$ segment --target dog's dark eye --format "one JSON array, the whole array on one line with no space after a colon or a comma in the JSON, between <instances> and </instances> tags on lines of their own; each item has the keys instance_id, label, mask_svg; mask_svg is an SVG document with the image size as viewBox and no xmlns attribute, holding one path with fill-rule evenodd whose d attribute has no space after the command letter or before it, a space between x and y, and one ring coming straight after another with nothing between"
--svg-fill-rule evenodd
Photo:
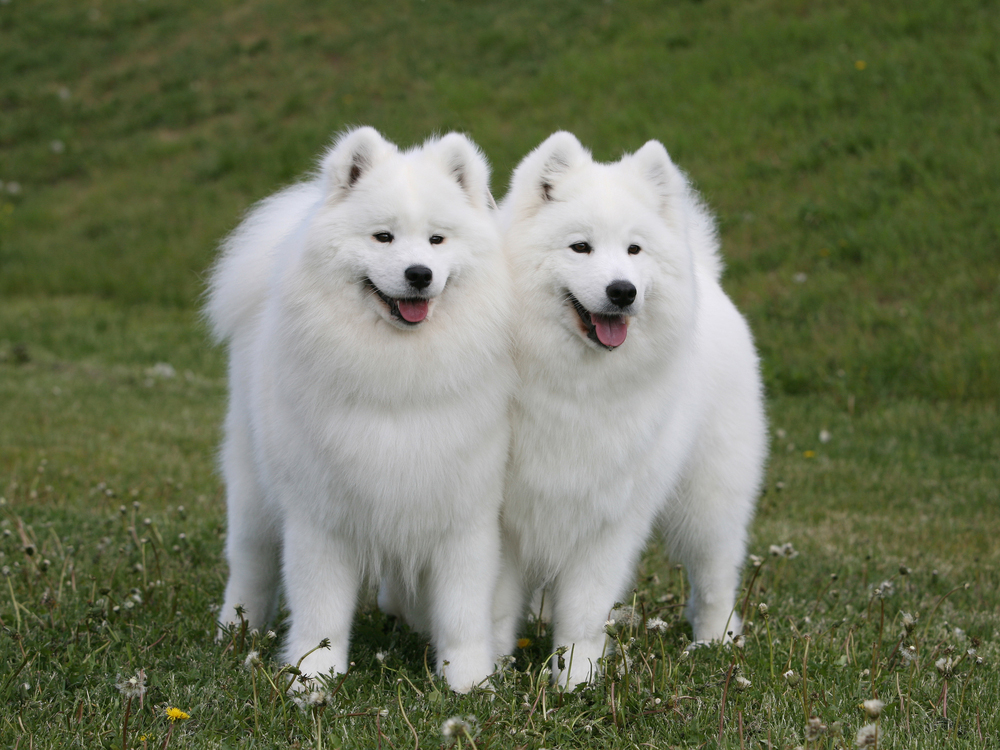
<instances>
[{"instance_id":1,"label":"dog's dark eye","mask_svg":"<svg viewBox=\"0 0 1000 750\"><path fill-rule=\"evenodd\" d=\"M444 242L444 237L440 235L434 234L429 239L430 244L434 245L438 245Z\"/></svg>"},{"instance_id":2,"label":"dog's dark eye","mask_svg":"<svg viewBox=\"0 0 1000 750\"><path fill-rule=\"evenodd\" d=\"M586 242L577 242L569 246L574 252L579 253L588 254L593 250L590 244Z\"/></svg>"},{"instance_id":3,"label":"dog's dark eye","mask_svg":"<svg viewBox=\"0 0 1000 750\"><path fill-rule=\"evenodd\" d=\"M631 244L628 248L628 254L632 255L636 255L641 251L641 247L635 244Z\"/></svg>"},{"instance_id":4,"label":"dog's dark eye","mask_svg":"<svg viewBox=\"0 0 1000 750\"><path fill-rule=\"evenodd\" d=\"M382 231L384 232L378 232L372 235L374 239L381 243L391 243L395 237L389 232Z\"/></svg>"}]
</instances>

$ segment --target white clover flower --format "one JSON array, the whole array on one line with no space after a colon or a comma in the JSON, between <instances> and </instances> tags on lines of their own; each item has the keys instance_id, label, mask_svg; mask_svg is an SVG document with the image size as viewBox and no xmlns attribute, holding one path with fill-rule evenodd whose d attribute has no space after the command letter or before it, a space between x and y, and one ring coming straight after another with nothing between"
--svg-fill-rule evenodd
<instances>
[{"instance_id":1,"label":"white clover flower","mask_svg":"<svg viewBox=\"0 0 1000 750\"><path fill-rule=\"evenodd\" d=\"M752 682L748 679L742 675L736 675L734 683L736 689L741 691L746 690L752 687Z\"/></svg>"},{"instance_id":2,"label":"white clover flower","mask_svg":"<svg viewBox=\"0 0 1000 750\"><path fill-rule=\"evenodd\" d=\"M377 651L375 655L375 659L379 664L383 664L387 655L386 653L381 651Z\"/></svg>"},{"instance_id":3,"label":"white clover flower","mask_svg":"<svg viewBox=\"0 0 1000 750\"><path fill-rule=\"evenodd\" d=\"M855 740L856 746L860 749L871 747L875 747L879 744L880 734L879 727L875 724L868 724L858 730Z\"/></svg>"},{"instance_id":4,"label":"white clover flower","mask_svg":"<svg viewBox=\"0 0 1000 750\"><path fill-rule=\"evenodd\" d=\"M827 429L822 429L819 434L819 439L820 443L824 444L829 443L832 438L831 434Z\"/></svg>"},{"instance_id":5,"label":"white clover flower","mask_svg":"<svg viewBox=\"0 0 1000 750\"><path fill-rule=\"evenodd\" d=\"M658 617L653 617L646 621L646 629L658 633L665 633L669 627L665 621Z\"/></svg>"},{"instance_id":6,"label":"white clover flower","mask_svg":"<svg viewBox=\"0 0 1000 750\"><path fill-rule=\"evenodd\" d=\"M863 702L862 706L869 719L878 719L885 705L884 702L878 699L871 699Z\"/></svg>"}]
</instances>

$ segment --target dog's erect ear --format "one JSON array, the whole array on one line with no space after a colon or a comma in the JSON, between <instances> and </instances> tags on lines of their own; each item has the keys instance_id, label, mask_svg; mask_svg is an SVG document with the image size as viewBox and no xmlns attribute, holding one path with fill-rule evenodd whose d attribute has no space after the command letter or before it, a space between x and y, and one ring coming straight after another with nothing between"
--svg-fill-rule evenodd
<instances>
[{"instance_id":1,"label":"dog's erect ear","mask_svg":"<svg viewBox=\"0 0 1000 750\"><path fill-rule=\"evenodd\" d=\"M560 131L553 134L524 158L512 176L510 193L515 203L515 210L533 212L546 202L556 200L556 188L571 170L591 160L590 154L573 134L565 131Z\"/></svg>"},{"instance_id":2,"label":"dog's erect ear","mask_svg":"<svg viewBox=\"0 0 1000 750\"><path fill-rule=\"evenodd\" d=\"M361 177L375 165L385 155L396 151L396 147L384 139L373 127L361 127L341 135L323 158L321 165L321 171L328 195L336 199L343 197L351 190Z\"/></svg>"},{"instance_id":3,"label":"dog's erect ear","mask_svg":"<svg viewBox=\"0 0 1000 750\"><path fill-rule=\"evenodd\" d=\"M459 185L468 196L472 205L478 208L496 208L489 189L490 167L485 157L477 146L463 134L452 132L435 141L426 144L442 163L446 171Z\"/></svg>"},{"instance_id":4,"label":"dog's erect ear","mask_svg":"<svg viewBox=\"0 0 1000 750\"><path fill-rule=\"evenodd\" d=\"M649 183L658 199L661 212L674 200L687 193L687 180L670 158L665 148L659 141L650 140L633 155L624 159L631 163L641 176Z\"/></svg>"}]
</instances>

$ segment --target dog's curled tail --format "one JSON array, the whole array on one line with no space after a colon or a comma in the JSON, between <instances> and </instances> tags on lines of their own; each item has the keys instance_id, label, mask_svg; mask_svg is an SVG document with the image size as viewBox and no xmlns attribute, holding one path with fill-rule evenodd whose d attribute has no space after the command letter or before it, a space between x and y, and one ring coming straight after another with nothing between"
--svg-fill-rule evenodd
<instances>
[{"instance_id":1,"label":"dog's curled tail","mask_svg":"<svg viewBox=\"0 0 1000 750\"><path fill-rule=\"evenodd\" d=\"M307 215L321 198L319 186L314 182L304 182L290 187L257 203L247 214L241 223L221 244L221 252L211 271L204 313L214 337L219 341L231 341L255 322L262 308L275 268L275 264L284 240L301 225Z\"/></svg>"}]
</instances>

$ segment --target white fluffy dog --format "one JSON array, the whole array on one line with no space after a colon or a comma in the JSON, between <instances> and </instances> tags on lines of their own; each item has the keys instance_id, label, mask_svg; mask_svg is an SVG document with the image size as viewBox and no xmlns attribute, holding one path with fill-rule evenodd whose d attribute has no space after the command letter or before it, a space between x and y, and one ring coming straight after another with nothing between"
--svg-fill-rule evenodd
<instances>
[{"instance_id":1,"label":"white fluffy dog","mask_svg":"<svg viewBox=\"0 0 1000 750\"><path fill-rule=\"evenodd\" d=\"M655 140L613 165L596 163L573 135L559 131L530 153L516 169L502 209L516 302L516 362L522 383L513 411L513 438L503 515L504 563L494 605L498 650L510 653L529 590L544 585L551 598L555 645L568 647L561 681L571 686L592 678L605 649L604 624L615 601L627 592L639 557L654 526L661 527L669 555L686 566L692 589L688 613L697 640L721 639L741 629L733 604L766 452L766 430L758 362L748 326L719 285L721 267L713 221L662 145Z\"/></svg>"},{"instance_id":2,"label":"white fluffy dog","mask_svg":"<svg viewBox=\"0 0 1000 750\"><path fill-rule=\"evenodd\" d=\"M312 651L301 667L309 675L346 670L351 622L362 585L385 577L382 603L429 632L439 669L454 690L469 690L493 670L490 607L500 559L499 509L509 440L508 399L515 376L509 353L509 284L483 156L464 135L450 134L403 153L369 127L344 134L324 157L316 178L282 191L257 205L227 240L212 276L207 314L216 335L230 344L230 401L221 456L228 503L227 557L231 571L219 622L237 622L236 607L243 606L250 627L262 627L274 614L280 575L292 618L284 656L293 663L328 637L331 648Z\"/></svg>"}]
</instances>

